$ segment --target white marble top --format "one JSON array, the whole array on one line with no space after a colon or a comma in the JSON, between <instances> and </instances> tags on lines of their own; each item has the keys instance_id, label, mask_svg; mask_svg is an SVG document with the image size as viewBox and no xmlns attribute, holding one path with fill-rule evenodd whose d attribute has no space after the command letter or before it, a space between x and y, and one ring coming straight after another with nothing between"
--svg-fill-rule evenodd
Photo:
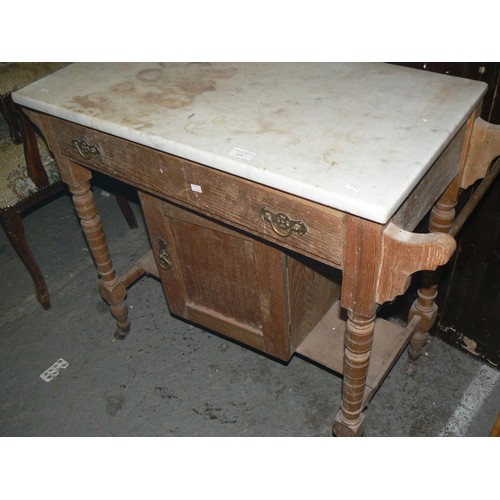
<instances>
[{"instance_id":1,"label":"white marble top","mask_svg":"<svg viewBox=\"0 0 500 500\"><path fill-rule=\"evenodd\" d=\"M487 87L483 83L390 65L374 63L196 63L192 64L170 63L76 63L14 93L13 98L19 104L191 160L381 223L387 222L477 105Z\"/></svg>"}]
</instances>

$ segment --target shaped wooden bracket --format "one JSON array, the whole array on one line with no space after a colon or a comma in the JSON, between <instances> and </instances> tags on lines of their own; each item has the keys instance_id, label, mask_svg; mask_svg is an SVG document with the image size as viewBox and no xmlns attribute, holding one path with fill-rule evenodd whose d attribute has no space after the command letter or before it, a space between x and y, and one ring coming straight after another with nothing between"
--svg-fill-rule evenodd
<instances>
[{"instance_id":1,"label":"shaped wooden bracket","mask_svg":"<svg viewBox=\"0 0 500 500\"><path fill-rule=\"evenodd\" d=\"M492 124L478 117L474 124L460 184L461 188L465 189L470 186L478 180L484 178L493 160L500 155L500 125Z\"/></svg>"},{"instance_id":2,"label":"shaped wooden bracket","mask_svg":"<svg viewBox=\"0 0 500 500\"><path fill-rule=\"evenodd\" d=\"M456 242L450 235L442 233L436 233L418 234L404 231L391 222L383 232L382 241L383 245L382 252L382 261L379 271L376 298L378 304L393 300L397 296L403 294L408 288L412 273L423 270L434 270L438 267L447 263L456 249Z\"/></svg>"}]
</instances>

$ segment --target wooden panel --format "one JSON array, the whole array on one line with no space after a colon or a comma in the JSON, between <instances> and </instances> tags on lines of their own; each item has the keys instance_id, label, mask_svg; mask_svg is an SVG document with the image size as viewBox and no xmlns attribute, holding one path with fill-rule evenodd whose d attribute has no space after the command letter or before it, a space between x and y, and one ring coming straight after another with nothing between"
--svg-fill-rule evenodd
<instances>
[{"instance_id":1,"label":"wooden panel","mask_svg":"<svg viewBox=\"0 0 500 500\"><path fill-rule=\"evenodd\" d=\"M343 307L367 318L373 317L376 310L376 295L381 259L383 225L348 215L346 219L346 237L344 253L343 276L341 299Z\"/></svg>"},{"instance_id":2,"label":"wooden panel","mask_svg":"<svg viewBox=\"0 0 500 500\"><path fill-rule=\"evenodd\" d=\"M171 217L170 222L173 239L170 243L171 248L175 248L174 266L180 266L184 284L188 294L187 298L189 305L200 306L215 311L220 315L248 325L257 330L262 330L262 322L260 309L259 288L255 272L254 242L249 239L216 231L198 224L193 229L193 224Z\"/></svg>"},{"instance_id":3,"label":"wooden panel","mask_svg":"<svg viewBox=\"0 0 500 500\"><path fill-rule=\"evenodd\" d=\"M290 339L292 352L300 344L340 296L340 277L336 271L321 264L300 256L288 256L287 267L290 319Z\"/></svg>"},{"instance_id":4,"label":"wooden panel","mask_svg":"<svg viewBox=\"0 0 500 500\"><path fill-rule=\"evenodd\" d=\"M238 177L100 132L53 118L52 122L57 134L63 154L79 163L117 178L151 193L197 209L202 212L262 236L287 248L298 250L338 267L342 264L343 213L328 207L313 203ZM276 213L283 213L295 220L302 220L307 227L307 232L301 235L296 232L287 237L277 235L268 222L264 221L260 211L265 207ZM73 144L75 138L98 150L99 154L87 154L83 158Z\"/></svg>"},{"instance_id":5,"label":"wooden panel","mask_svg":"<svg viewBox=\"0 0 500 500\"><path fill-rule=\"evenodd\" d=\"M186 313L184 318L204 327L243 343L247 345L262 351L267 352L262 331L245 324L234 319L223 315L216 311L202 306L198 304L188 303L186 306ZM269 354L274 355L271 351Z\"/></svg>"},{"instance_id":6,"label":"wooden panel","mask_svg":"<svg viewBox=\"0 0 500 500\"><path fill-rule=\"evenodd\" d=\"M255 271L259 286L260 303L263 325L263 332L266 352L288 362L293 352L290 347L289 330L289 316L285 275L285 264L286 256L280 250L256 239L254 243L255 261Z\"/></svg>"}]
</instances>

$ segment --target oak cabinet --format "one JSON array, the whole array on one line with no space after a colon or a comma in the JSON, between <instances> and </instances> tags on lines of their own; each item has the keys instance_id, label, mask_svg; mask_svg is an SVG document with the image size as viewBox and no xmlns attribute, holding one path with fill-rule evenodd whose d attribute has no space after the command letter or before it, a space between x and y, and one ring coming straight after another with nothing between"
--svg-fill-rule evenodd
<instances>
[{"instance_id":1,"label":"oak cabinet","mask_svg":"<svg viewBox=\"0 0 500 500\"><path fill-rule=\"evenodd\" d=\"M297 347L339 297L339 286L334 278L335 270L292 252L286 251L245 232L156 197L141 193L141 200L160 276L171 313L218 332L287 362Z\"/></svg>"}]
</instances>

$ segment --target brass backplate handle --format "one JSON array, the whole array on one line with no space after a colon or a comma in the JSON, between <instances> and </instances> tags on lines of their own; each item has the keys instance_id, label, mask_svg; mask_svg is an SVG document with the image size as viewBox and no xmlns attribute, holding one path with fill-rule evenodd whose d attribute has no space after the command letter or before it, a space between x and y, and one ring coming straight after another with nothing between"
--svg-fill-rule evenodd
<instances>
[{"instance_id":1,"label":"brass backplate handle","mask_svg":"<svg viewBox=\"0 0 500 500\"><path fill-rule=\"evenodd\" d=\"M301 236L305 235L308 229L306 225L303 221L293 219L287 215L282 213L276 213L270 210L266 207L261 208L261 215L264 221L269 222L274 232L280 236L285 237L289 237L294 232L298 233Z\"/></svg>"},{"instance_id":2,"label":"brass backplate handle","mask_svg":"<svg viewBox=\"0 0 500 500\"><path fill-rule=\"evenodd\" d=\"M161 237L157 237L157 243L159 248L158 255L159 264L163 269L167 270L171 269L173 265L170 254L167 247L166 241Z\"/></svg>"},{"instance_id":3,"label":"brass backplate handle","mask_svg":"<svg viewBox=\"0 0 500 500\"><path fill-rule=\"evenodd\" d=\"M87 159L91 157L91 155L97 156L101 155L99 150L96 145L89 144L85 141L76 139L73 139L72 142L73 146L78 152L82 157Z\"/></svg>"}]
</instances>

